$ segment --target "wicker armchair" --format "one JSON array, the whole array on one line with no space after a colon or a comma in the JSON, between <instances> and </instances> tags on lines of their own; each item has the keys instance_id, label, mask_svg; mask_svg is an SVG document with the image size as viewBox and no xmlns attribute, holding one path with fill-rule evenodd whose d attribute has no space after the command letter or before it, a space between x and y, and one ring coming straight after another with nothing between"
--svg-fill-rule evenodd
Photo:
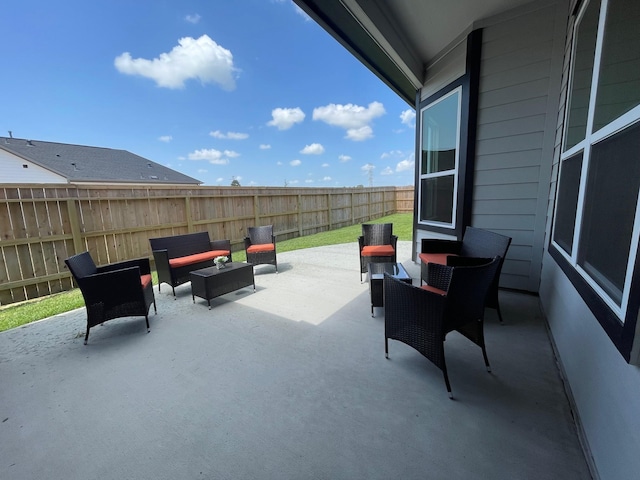
<instances>
[{"instance_id":1,"label":"wicker armchair","mask_svg":"<svg viewBox=\"0 0 640 480\"><path fill-rule=\"evenodd\" d=\"M247 262L255 265L264 264L270 264L275 266L276 274L278 271L276 249L276 240L273 231L273 225L267 225L269 226L251 227L247 228L247 236L244 240Z\"/></svg>"},{"instance_id":2,"label":"wicker armchair","mask_svg":"<svg viewBox=\"0 0 640 480\"><path fill-rule=\"evenodd\" d=\"M428 263L435 263L452 266L468 264L463 257L477 257L492 258L500 255L501 260L487 296L486 307L496 309L500 323L503 323L498 297L500 276L505 257L511 242L511 238L491 231L468 226L461 241L434 239L423 239L421 251L419 255L421 262L421 280L425 282L428 274Z\"/></svg>"},{"instance_id":3,"label":"wicker armchair","mask_svg":"<svg viewBox=\"0 0 640 480\"><path fill-rule=\"evenodd\" d=\"M502 258L498 257L473 262L480 265L452 267L431 263L429 270L428 284L421 287L412 286L385 274L384 283L385 339L385 355L389 358L388 339L394 339L402 342L415 349L442 370L449 397L453 398L445 361L444 342L447 334L455 330L463 335L481 348L487 370L491 371L485 347L483 327L483 322L486 296Z\"/></svg>"},{"instance_id":4,"label":"wicker armchair","mask_svg":"<svg viewBox=\"0 0 640 480\"><path fill-rule=\"evenodd\" d=\"M83 295L87 313L87 326L84 344L87 345L90 329L94 326L116 318L134 316L144 316L148 332L150 331L149 326L148 314L151 304L155 305L153 310L157 313L155 298L153 293L150 263L148 258L125 261L103 266L97 268L88 251L66 259L65 261Z\"/></svg>"},{"instance_id":5,"label":"wicker armchair","mask_svg":"<svg viewBox=\"0 0 640 480\"><path fill-rule=\"evenodd\" d=\"M384 224L362 224L362 235L358 237L360 266L360 279L362 283L362 274L368 272L368 263L385 263L389 262L396 263L396 253L397 237L392 233L393 223L386 223Z\"/></svg>"}]
</instances>

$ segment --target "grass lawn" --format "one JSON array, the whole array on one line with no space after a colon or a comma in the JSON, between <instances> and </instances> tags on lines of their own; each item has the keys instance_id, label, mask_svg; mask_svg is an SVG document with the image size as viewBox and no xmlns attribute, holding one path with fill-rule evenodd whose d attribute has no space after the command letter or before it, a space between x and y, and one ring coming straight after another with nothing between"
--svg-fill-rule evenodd
<instances>
[{"instance_id":1,"label":"grass lawn","mask_svg":"<svg viewBox=\"0 0 640 480\"><path fill-rule=\"evenodd\" d=\"M25 324L84 306L84 301L79 288L69 291L0 308L0 331L11 329ZM288 240L276 243L278 253L307 248L328 245L357 242L357 238L361 233L361 226L358 224L343 228ZM377 219L368 223L393 223L394 234L402 241L411 241L413 213L399 213ZM244 251L233 252L233 261L246 262L246 255ZM157 285L157 275L153 271L153 284Z\"/></svg>"}]
</instances>

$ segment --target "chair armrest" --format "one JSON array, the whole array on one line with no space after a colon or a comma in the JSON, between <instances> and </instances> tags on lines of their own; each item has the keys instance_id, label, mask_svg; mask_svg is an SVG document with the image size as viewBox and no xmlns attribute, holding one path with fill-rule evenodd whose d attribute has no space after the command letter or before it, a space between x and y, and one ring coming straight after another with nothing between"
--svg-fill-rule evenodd
<instances>
[{"instance_id":1,"label":"chair armrest","mask_svg":"<svg viewBox=\"0 0 640 480\"><path fill-rule=\"evenodd\" d=\"M462 246L462 241L453 240L437 239L422 239L421 253L446 253L459 254L461 250Z\"/></svg>"},{"instance_id":2,"label":"chair armrest","mask_svg":"<svg viewBox=\"0 0 640 480\"><path fill-rule=\"evenodd\" d=\"M394 250L397 250L396 246L397 246L398 237L396 235L392 235L391 238L391 245L393 246Z\"/></svg>"},{"instance_id":3,"label":"chair armrest","mask_svg":"<svg viewBox=\"0 0 640 480\"><path fill-rule=\"evenodd\" d=\"M150 262L148 258L141 258L137 259L133 259L97 267L98 273L102 273L125 269L132 267L138 267L140 270L140 275L145 275L151 273Z\"/></svg>"},{"instance_id":4,"label":"chair armrest","mask_svg":"<svg viewBox=\"0 0 640 480\"><path fill-rule=\"evenodd\" d=\"M364 247L364 236L359 236L358 239L359 247L361 251Z\"/></svg>"},{"instance_id":5,"label":"chair armrest","mask_svg":"<svg viewBox=\"0 0 640 480\"><path fill-rule=\"evenodd\" d=\"M444 291L448 291L449 286L453 270L451 266L428 262L427 267L427 278L423 280L429 285Z\"/></svg>"},{"instance_id":6,"label":"chair armrest","mask_svg":"<svg viewBox=\"0 0 640 480\"><path fill-rule=\"evenodd\" d=\"M453 256L447 256L447 266L454 267L465 267L485 265L493 260L492 258L473 257Z\"/></svg>"}]
</instances>

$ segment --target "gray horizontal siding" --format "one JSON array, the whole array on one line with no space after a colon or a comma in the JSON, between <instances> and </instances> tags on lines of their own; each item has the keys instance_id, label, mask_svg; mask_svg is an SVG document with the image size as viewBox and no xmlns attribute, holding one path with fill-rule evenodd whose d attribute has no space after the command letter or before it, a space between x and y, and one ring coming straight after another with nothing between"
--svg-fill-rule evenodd
<instances>
[{"instance_id":1,"label":"gray horizontal siding","mask_svg":"<svg viewBox=\"0 0 640 480\"><path fill-rule=\"evenodd\" d=\"M538 291L544 241L554 140L556 135L558 94L555 90L561 74L565 22L556 5L547 3L542 8L484 27L483 38L472 217L472 225L489 229L512 237L512 243L506 259L501 280L501 286L532 291ZM556 24L559 18L562 24L560 29Z\"/></svg>"}]
</instances>

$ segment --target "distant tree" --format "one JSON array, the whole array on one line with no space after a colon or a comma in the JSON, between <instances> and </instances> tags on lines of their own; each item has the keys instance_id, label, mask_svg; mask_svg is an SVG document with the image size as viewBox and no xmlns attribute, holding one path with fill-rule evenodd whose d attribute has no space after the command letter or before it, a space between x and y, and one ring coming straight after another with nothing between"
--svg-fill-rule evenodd
<instances>
[{"instance_id":1,"label":"distant tree","mask_svg":"<svg viewBox=\"0 0 640 480\"><path fill-rule=\"evenodd\" d=\"M231 183L230 185L235 187L239 187L241 186L239 181L238 180L234 178Z\"/></svg>"}]
</instances>

